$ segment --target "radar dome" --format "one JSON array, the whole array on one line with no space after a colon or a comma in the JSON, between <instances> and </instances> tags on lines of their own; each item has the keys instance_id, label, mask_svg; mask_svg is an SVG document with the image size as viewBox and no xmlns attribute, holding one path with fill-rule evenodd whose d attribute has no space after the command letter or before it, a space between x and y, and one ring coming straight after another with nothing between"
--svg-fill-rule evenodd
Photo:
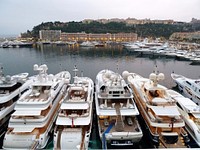
<instances>
[{"instance_id":1,"label":"radar dome","mask_svg":"<svg viewBox=\"0 0 200 150\"><path fill-rule=\"evenodd\" d=\"M110 72L106 72L105 75L107 78L110 78L111 76Z\"/></svg>"},{"instance_id":2,"label":"radar dome","mask_svg":"<svg viewBox=\"0 0 200 150\"><path fill-rule=\"evenodd\" d=\"M11 76L9 75L7 75L5 79L5 80L9 82L10 80L11 82Z\"/></svg>"},{"instance_id":3,"label":"radar dome","mask_svg":"<svg viewBox=\"0 0 200 150\"><path fill-rule=\"evenodd\" d=\"M164 74L163 73L159 73L158 76L158 80L164 80L165 78Z\"/></svg>"},{"instance_id":4,"label":"radar dome","mask_svg":"<svg viewBox=\"0 0 200 150\"><path fill-rule=\"evenodd\" d=\"M127 71L125 71L122 73L122 77L126 79L127 79L127 78L129 74L129 72Z\"/></svg>"},{"instance_id":5,"label":"radar dome","mask_svg":"<svg viewBox=\"0 0 200 150\"><path fill-rule=\"evenodd\" d=\"M38 65L36 64L34 64L33 68L35 71L38 70Z\"/></svg>"},{"instance_id":6,"label":"radar dome","mask_svg":"<svg viewBox=\"0 0 200 150\"><path fill-rule=\"evenodd\" d=\"M110 79L113 81L115 81L116 76L115 75L111 75Z\"/></svg>"},{"instance_id":7,"label":"radar dome","mask_svg":"<svg viewBox=\"0 0 200 150\"><path fill-rule=\"evenodd\" d=\"M48 70L48 68L46 64L43 64L42 67L44 70Z\"/></svg>"},{"instance_id":8,"label":"radar dome","mask_svg":"<svg viewBox=\"0 0 200 150\"><path fill-rule=\"evenodd\" d=\"M149 76L150 81L151 80L155 80L156 78L156 74L155 73L151 73Z\"/></svg>"}]
</instances>

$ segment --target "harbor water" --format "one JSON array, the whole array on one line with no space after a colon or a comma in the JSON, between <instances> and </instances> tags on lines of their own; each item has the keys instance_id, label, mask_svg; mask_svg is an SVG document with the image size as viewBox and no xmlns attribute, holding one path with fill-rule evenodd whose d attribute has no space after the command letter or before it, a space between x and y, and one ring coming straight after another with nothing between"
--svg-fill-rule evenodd
<instances>
[{"instance_id":1,"label":"harbor water","mask_svg":"<svg viewBox=\"0 0 200 150\"><path fill-rule=\"evenodd\" d=\"M126 70L130 72L134 72L139 74L144 77L148 78L150 73L155 70L155 66L157 66L157 70L165 74L165 80L159 83L169 88L174 88L176 85L172 79L170 75L173 72L183 75L187 77L196 79L200 77L200 65L190 65L191 61L185 61L177 60L174 58L156 57L156 58L148 56L139 56L129 52L124 48L120 45L111 45L104 47L84 48L76 46L69 46L43 45L39 45L32 48L0 48L0 63L3 68L4 74L12 75L24 72L28 72L30 76L37 74L33 70L33 64L46 64L48 67L48 73L55 74L62 70L66 70L70 72L72 76L74 76L73 69L76 64L79 71L77 74L90 77L95 83L95 78L98 72L104 69L109 69L122 74L122 72ZM101 143L98 137L97 129L97 125L95 121L95 116L94 114L93 132L90 144L91 149L96 149L101 148ZM148 144L147 135L145 134L141 142L135 147L130 148L153 148L150 142ZM52 144L51 141L49 148ZM145 130L145 127L142 128Z\"/></svg>"}]
</instances>

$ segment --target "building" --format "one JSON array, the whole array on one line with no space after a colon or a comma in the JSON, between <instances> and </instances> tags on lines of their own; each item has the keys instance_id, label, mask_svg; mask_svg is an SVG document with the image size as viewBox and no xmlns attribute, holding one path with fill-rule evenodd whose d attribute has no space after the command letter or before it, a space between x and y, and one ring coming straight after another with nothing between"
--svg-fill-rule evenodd
<instances>
[{"instance_id":1,"label":"building","mask_svg":"<svg viewBox=\"0 0 200 150\"><path fill-rule=\"evenodd\" d=\"M88 39L88 37L86 33L85 32L77 33L68 33L62 32L61 35L60 39L62 40L60 41L87 41Z\"/></svg>"},{"instance_id":2,"label":"building","mask_svg":"<svg viewBox=\"0 0 200 150\"><path fill-rule=\"evenodd\" d=\"M88 33L88 34L84 32L76 33L68 33L62 32L59 30L40 30L39 32L39 36L41 41L75 41L79 42L88 41L99 41L103 42L108 41L122 42L135 41L137 40L137 34L135 33L113 33L115 34L107 33Z\"/></svg>"},{"instance_id":3,"label":"building","mask_svg":"<svg viewBox=\"0 0 200 150\"><path fill-rule=\"evenodd\" d=\"M114 18L110 19L99 19L95 20L91 19L87 19L83 20L83 23L91 23L93 21L97 21L97 22L105 24L111 22L123 22L127 24L128 25L142 24L146 24L150 23L155 24L172 24L175 22L172 20L157 20L143 19L139 19L131 18L123 19Z\"/></svg>"},{"instance_id":4,"label":"building","mask_svg":"<svg viewBox=\"0 0 200 150\"><path fill-rule=\"evenodd\" d=\"M84 32L80 32L82 33L61 33L61 38L59 38L63 41L75 41L79 42L88 41L99 41L104 42L108 41L121 42L136 41L137 39L137 34L135 33L114 33L116 34L106 33L107 34L101 33L96 34L94 33L90 33L88 34Z\"/></svg>"},{"instance_id":5,"label":"building","mask_svg":"<svg viewBox=\"0 0 200 150\"><path fill-rule=\"evenodd\" d=\"M39 32L39 36L40 40L45 41L59 41L61 36L61 30L40 30Z\"/></svg>"},{"instance_id":6,"label":"building","mask_svg":"<svg viewBox=\"0 0 200 150\"><path fill-rule=\"evenodd\" d=\"M175 40L180 41L195 41L193 40L198 41L200 41L200 31L196 31L198 32L177 32L173 33L170 37L170 41L171 40L177 41Z\"/></svg>"}]
</instances>

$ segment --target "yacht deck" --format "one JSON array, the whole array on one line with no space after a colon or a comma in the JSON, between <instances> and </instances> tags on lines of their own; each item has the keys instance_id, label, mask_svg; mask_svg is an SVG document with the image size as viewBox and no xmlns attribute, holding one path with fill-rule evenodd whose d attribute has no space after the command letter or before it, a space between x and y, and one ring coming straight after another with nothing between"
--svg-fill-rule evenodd
<instances>
[{"instance_id":1,"label":"yacht deck","mask_svg":"<svg viewBox=\"0 0 200 150\"><path fill-rule=\"evenodd\" d=\"M45 90L44 92L40 92L32 93L23 99L20 99L21 102L43 102L48 100L49 90Z\"/></svg>"}]
</instances>

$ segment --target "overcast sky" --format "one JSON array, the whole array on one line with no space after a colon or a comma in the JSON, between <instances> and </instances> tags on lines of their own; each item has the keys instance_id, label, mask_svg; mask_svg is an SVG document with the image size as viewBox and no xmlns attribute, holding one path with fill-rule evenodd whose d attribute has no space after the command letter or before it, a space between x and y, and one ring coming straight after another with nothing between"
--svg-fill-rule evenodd
<instances>
[{"instance_id":1,"label":"overcast sky","mask_svg":"<svg viewBox=\"0 0 200 150\"><path fill-rule=\"evenodd\" d=\"M0 0L0 35L10 35L14 34L17 35L28 30L32 30L33 27L43 22L52 21L59 21L63 22L74 21L81 21L85 19L98 19L107 18L105 19L118 18L125 19L129 17L131 18L142 19L148 18L149 19L172 19L176 21L181 21L190 22L192 18L200 19L200 0Z\"/></svg>"}]
</instances>

